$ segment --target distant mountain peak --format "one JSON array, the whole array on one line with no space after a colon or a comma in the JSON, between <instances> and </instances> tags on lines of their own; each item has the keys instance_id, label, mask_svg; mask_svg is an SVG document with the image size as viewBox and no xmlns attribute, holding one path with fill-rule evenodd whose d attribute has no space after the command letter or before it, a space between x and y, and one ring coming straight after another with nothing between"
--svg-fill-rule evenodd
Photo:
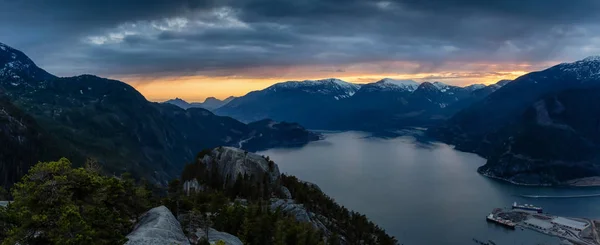
<instances>
[{"instance_id":1,"label":"distant mountain peak","mask_svg":"<svg viewBox=\"0 0 600 245\"><path fill-rule=\"evenodd\" d=\"M178 98L168 100L163 102L163 103L170 104L177 106L183 109L187 109L191 107L190 103L182 99L177 97Z\"/></svg>"},{"instance_id":2,"label":"distant mountain peak","mask_svg":"<svg viewBox=\"0 0 600 245\"><path fill-rule=\"evenodd\" d=\"M205 103L218 102L222 102L222 101L214 97L207 97L204 102Z\"/></svg>"},{"instance_id":3,"label":"distant mountain peak","mask_svg":"<svg viewBox=\"0 0 600 245\"><path fill-rule=\"evenodd\" d=\"M564 74L569 74L575 77L576 80L582 80L580 81L591 79L596 79L600 78L600 56L591 56L584 59L570 63L563 63L549 68L549 70L557 69L567 73Z\"/></svg>"},{"instance_id":4,"label":"distant mountain peak","mask_svg":"<svg viewBox=\"0 0 600 245\"><path fill-rule=\"evenodd\" d=\"M334 78L330 78L326 79L316 80L292 81L288 81L275 84L262 91L275 92L279 90L295 90L302 91L308 93L315 94L332 95L333 98L337 100L344 98L350 97L356 93L360 89L360 85L352 83L346 82L342 80Z\"/></svg>"},{"instance_id":5,"label":"distant mountain peak","mask_svg":"<svg viewBox=\"0 0 600 245\"><path fill-rule=\"evenodd\" d=\"M464 87L464 88L470 91L473 91L484 88L487 86L484 84L472 84L470 85Z\"/></svg>"},{"instance_id":6,"label":"distant mountain peak","mask_svg":"<svg viewBox=\"0 0 600 245\"><path fill-rule=\"evenodd\" d=\"M50 79L55 77L37 66L29 57L20 51L0 42L0 84L5 83L5 85L15 86L36 87L40 86L40 81Z\"/></svg>"},{"instance_id":7,"label":"distant mountain peak","mask_svg":"<svg viewBox=\"0 0 600 245\"><path fill-rule=\"evenodd\" d=\"M433 82L432 85L433 85L437 88L441 90L442 90L450 86L450 85L437 81Z\"/></svg>"},{"instance_id":8,"label":"distant mountain peak","mask_svg":"<svg viewBox=\"0 0 600 245\"><path fill-rule=\"evenodd\" d=\"M400 80L388 78L384 78L377 82L388 83L393 84L401 86L405 86L407 85L412 86L416 85L417 87L419 84L413 80Z\"/></svg>"},{"instance_id":9,"label":"distant mountain peak","mask_svg":"<svg viewBox=\"0 0 600 245\"><path fill-rule=\"evenodd\" d=\"M417 90L439 90L438 85L437 87L434 83L428 82L423 82L418 86Z\"/></svg>"},{"instance_id":10,"label":"distant mountain peak","mask_svg":"<svg viewBox=\"0 0 600 245\"><path fill-rule=\"evenodd\" d=\"M166 103L171 102L176 102L174 101L181 102L186 102L186 103L188 102L180 98L176 97L175 99L172 99L165 101Z\"/></svg>"},{"instance_id":11,"label":"distant mountain peak","mask_svg":"<svg viewBox=\"0 0 600 245\"><path fill-rule=\"evenodd\" d=\"M366 85L362 87L368 91L407 91L411 92L417 89L419 85L418 83L412 80L397 80L389 78L385 78L375 82Z\"/></svg>"}]
</instances>

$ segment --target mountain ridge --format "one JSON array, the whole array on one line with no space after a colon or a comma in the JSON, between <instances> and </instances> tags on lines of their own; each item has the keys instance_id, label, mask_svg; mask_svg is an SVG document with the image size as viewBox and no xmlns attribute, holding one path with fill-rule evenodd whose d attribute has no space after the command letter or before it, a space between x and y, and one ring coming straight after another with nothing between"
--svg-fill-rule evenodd
<instances>
[{"instance_id":1,"label":"mountain ridge","mask_svg":"<svg viewBox=\"0 0 600 245\"><path fill-rule=\"evenodd\" d=\"M231 96L230 96L223 100L220 100L214 97L208 97L203 101L205 102L194 102L190 103L182 99L177 97L175 99L171 99L160 103L167 103L175 105L183 109L194 108L203 108L211 111L215 110L231 101L237 97Z\"/></svg>"},{"instance_id":2,"label":"mountain ridge","mask_svg":"<svg viewBox=\"0 0 600 245\"><path fill-rule=\"evenodd\" d=\"M226 145L237 146L239 142L254 136L260 130L269 133L260 138L246 142L242 147L254 150L287 145L287 139L296 146L318 139L318 135L295 126L288 128L282 126L276 130L269 128L253 128L232 118L217 116L205 109L193 108L186 110L167 104L150 102L132 86L122 82L90 75L82 75L71 77L56 77L39 68L25 54L3 45L4 49L0 49L0 65L3 71L0 75L0 89L19 109L28 114L50 135L64 144L64 148L69 149L67 157L72 158L81 155L94 158L110 173L131 172L136 177L163 184L179 174L184 165L193 158L195 153L203 149ZM299 134L304 135L302 139L297 139ZM285 137L288 133L295 137ZM272 141L266 137L273 137Z\"/></svg>"},{"instance_id":3,"label":"mountain ridge","mask_svg":"<svg viewBox=\"0 0 600 245\"><path fill-rule=\"evenodd\" d=\"M483 174L517 183L554 185L563 183L572 178L581 178L599 175L597 157L589 153L598 148L597 137L600 133L579 125L594 124L594 113L597 109L592 91L599 92L600 84L600 59L587 58L575 62L558 64L547 69L526 74L506 84L488 96L457 113L444 124L429 130L428 134L450 144L455 145L457 149L476 153L488 158L486 165L478 170ZM556 124L557 120L563 122Z\"/></svg>"},{"instance_id":4,"label":"mountain ridge","mask_svg":"<svg viewBox=\"0 0 600 245\"><path fill-rule=\"evenodd\" d=\"M226 105L215 110L216 114L230 116L245 122L271 118L281 121L292 121L313 129L336 130L360 130L369 131L396 130L401 127L418 126L425 124L434 124L450 115L443 109L469 96L469 92L480 90L472 87L466 88L444 84L439 82L434 84L429 82L418 83L412 80L398 80L387 78L371 83L363 84L354 84L333 78L319 80L291 81L276 83L265 89L254 91L235 99ZM435 96L429 98L421 97L427 93L422 93L425 85ZM385 125L377 125L376 120L390 122ZM460 109L457 104L455 110Z\"/></svg>"}]
</instances>

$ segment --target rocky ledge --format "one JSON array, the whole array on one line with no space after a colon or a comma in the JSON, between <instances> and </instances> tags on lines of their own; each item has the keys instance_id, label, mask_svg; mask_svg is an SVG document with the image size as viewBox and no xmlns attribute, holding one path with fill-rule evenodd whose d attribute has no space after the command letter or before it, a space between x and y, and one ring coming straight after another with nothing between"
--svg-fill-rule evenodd
<instances>
[{"instance_id":1,"label":"rocky ledge","mask_svg":"<svg viewBox=\"0 0 600 245\"><path fill-rule=\"evenodd\" d=\"M188 245L190 244L188 239L183 232L180 223L173 215L169 209L164 206L160 206L152 209L145 213L135 227L133 231L126 237L130 240L125 245L160 245L169 244Z\"/></svg>"},{"instance_id":2,"label":"rocky ledge","mask_svg":"<svg viewBox=\"0 0 600 245\"><path fill-rule=\"evenodd\" d=\"M277 183L280 177L280 172L278 166L265 157L237 148L231 147L219 147L214 149L200 159L200 162L207 166L210 169L215 165L224 183L235 183L237 177L246 175L251 176L259 176L268 175L271 183Z\"/></svg>"}]
</instances>

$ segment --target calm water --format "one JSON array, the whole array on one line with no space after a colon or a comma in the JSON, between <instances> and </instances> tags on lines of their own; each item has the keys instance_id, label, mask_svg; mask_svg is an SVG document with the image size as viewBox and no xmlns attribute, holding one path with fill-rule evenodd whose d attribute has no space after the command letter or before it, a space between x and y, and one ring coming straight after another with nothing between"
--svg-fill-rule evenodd
<instances>
[{"instance_id":1,"label":"calm water","mask_svg":"<svg viewBox=\"0 0 600 245\"><path fill-rule=\"evenodd\" d=\"M258 154L269 155L279 166L282 172L295 175L304 180L318 184L322 190L344 206L365 214L392 235L397 237L401 244L411 245L432 244L475 244L472 239L493 240L498 244L560 244L558 239L528 230L520 230L510 231L485 221L485 216L497 207L508 207L515 201L542 206L547 212L562 216L600 218L600 198L544 199L523 198L517 195L576 195L600 193L600 188L548 188L516 186L486 178L476 173L477 168L485 163L485 160L473 154L453 150L451 146L437 143L431 144L421 144L408 137L389 139L370 138L367 134L358 132L327 133L325 140L314 142L304 147L295 149L272 149Z\"/></svg>"}]
</instances>

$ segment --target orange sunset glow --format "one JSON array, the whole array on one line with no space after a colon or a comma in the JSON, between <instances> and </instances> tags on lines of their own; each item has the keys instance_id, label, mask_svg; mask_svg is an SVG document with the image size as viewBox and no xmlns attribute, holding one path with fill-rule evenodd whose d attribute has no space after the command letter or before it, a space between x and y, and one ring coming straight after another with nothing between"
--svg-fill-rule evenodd
<instances>
[{"instance_id":1,"label":"orange sunset glow","mask_svg":"<svg viewBox=\"0 0 600 245\"><path fill-rule=\"evenodd\" d=\"M279 82L290 81L313 80L327 78L337 78L349 82L362 84L374 82L384 78L403 79L411 79L418 82L427 81L441 81L448 84L459 86L464 86L477 83L490 84L505 79L513 79L533 70L540 69L551 64L534 65L528 64L498 64L478 63L464 64L448 62L439 68L454 68L454 71L424 72L414 73L410 72L422 69L422 65L406 62L373 62L375 63L350 65L342 67L319 68L314 66L284 67L266 67L237 70L220 70L209 72L204 72L208 75L170 76L148 78L143 76L135 76L113 77L130 84L142 93L148 100L160 102L178 97L191 102L202 102L208 97L214 97L221 99L231 96L242 96L251 91L260 90ZM236 73L240 75L231 75Z\"/></svg>"}]
</instances>

